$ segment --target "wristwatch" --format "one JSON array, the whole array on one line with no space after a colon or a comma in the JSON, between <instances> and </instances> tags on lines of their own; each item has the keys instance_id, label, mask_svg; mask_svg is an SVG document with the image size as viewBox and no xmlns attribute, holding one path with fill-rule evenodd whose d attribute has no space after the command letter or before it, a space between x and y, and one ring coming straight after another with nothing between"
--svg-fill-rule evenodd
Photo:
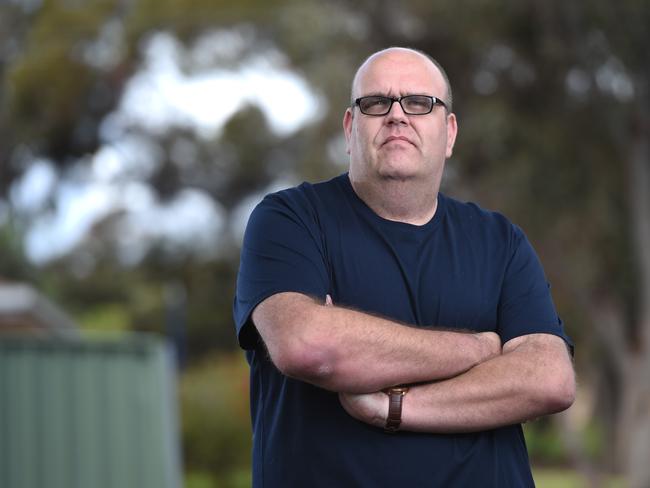
<instances>
[{"instance_id":1,"label":"wristwatch","mask_svg":"<svg viewBox=\"0 0 650 488\"><path fill-rule=\"evenodd\" d=\"M399 386L397 387L393 387L383 390L389 397L389 408L384 431L388 433L394 433L398 430L401 423L401 419L403 398L410 388Z\"/></svg>"}]
</instances>

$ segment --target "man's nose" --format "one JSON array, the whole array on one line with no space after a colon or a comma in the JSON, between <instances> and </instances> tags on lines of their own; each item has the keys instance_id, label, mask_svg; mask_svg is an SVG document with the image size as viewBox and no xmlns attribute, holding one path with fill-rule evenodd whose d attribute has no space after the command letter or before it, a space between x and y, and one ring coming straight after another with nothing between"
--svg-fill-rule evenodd
<instances>
[{"instance_id":1,"label":"man's nose","mask_svg":"<svg viewBox=\"0 0 650 488\"><path fill-rule=\"evenodd\" d=\"M399 101L394 101L385 119L386 123L408 123L408 117L405 113Z\"/></svg>"}]
</instances>

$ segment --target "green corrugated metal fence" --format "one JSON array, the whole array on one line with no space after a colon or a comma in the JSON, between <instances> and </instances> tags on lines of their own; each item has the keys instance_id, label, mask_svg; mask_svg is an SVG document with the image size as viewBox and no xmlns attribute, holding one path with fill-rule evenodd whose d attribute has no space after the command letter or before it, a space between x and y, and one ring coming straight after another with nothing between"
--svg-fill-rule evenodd
<instances>
[{"instance_id":1,"label":"green corrugated metal fence","mask_svg":"<svg viewBox=\"0 0 650 488\"><path fill-rule=\"evenodd\" d=\"M174 370L171 353L163 341L155 337L135 335L120 340L66 340L0 339L0 488L177 488L181 486L181 466L179 453Z\"/></svg>"}]
</instances>

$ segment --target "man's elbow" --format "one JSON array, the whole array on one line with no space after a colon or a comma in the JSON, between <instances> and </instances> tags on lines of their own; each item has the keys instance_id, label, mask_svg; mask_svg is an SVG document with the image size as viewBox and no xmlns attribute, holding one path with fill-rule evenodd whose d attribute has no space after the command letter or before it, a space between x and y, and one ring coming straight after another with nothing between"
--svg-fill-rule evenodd
<instances>
[{"instance_id":1,"label":"man's elbow","mask_svg":"<svg viewBox=\"0 0 650 488\"><path fill-rule=\"evenodd\" d=\"M265 344L271 360L279 371L285 375L321 386L333 373L333 361L334 355L330 352L336 350L328 328L318 324L327 323L328 317L323 317L322 312L327 309L308 297L295 293L280 293L270 297L260 304L253 312L253 320Z\"/></svg>"},{"instance_id":2,"label":"man's elbow","mask_svg":"<svg viewBox=\"0 0 650 488\"><path fill-rule=\"evenodd\" d=\"M549 378L544 382L545 386L541 389L542 397L540 400L545 407L546 413L556 413L567 409L575 402L576 388L575 376L572 371L567 371L566 373L554 376L553 378Z\"/></svg>"},{"instance_id":3,"label":"man's elbow","mask_svg":"<svg viewBox=\"0 0 650 488\"><path fill-rule=\"evenodd\" d=\"M299 340L292 341L291 345L286 345L279 347L274 351L269 351L272 360L280 372L287 376L294 378L324 387L331 382L335 370L333 358L332 354L328 352L326 345Z\"/></svg>"}]
</instances>

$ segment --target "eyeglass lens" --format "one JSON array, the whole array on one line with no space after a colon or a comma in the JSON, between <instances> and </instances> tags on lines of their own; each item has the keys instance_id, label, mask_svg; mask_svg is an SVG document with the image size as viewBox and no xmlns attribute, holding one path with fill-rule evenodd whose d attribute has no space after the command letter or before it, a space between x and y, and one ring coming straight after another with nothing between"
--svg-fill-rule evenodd
<instances>
[{"instance_id":1,"label":"eyeglass lens","mask_svg":"<svg viewBox=\"0 0 650 488\"><path fill-rule=\"evenodd\" d=\"M425 114L430 113L435 102L432 97L421 95L410 95L398 99L382 96L370 96L360 98L358 102L361 112L368 115L384 115L388 113L392 106L393 102L398 101L405 113L413 115Z\"/></svg>"}]
</instances>

